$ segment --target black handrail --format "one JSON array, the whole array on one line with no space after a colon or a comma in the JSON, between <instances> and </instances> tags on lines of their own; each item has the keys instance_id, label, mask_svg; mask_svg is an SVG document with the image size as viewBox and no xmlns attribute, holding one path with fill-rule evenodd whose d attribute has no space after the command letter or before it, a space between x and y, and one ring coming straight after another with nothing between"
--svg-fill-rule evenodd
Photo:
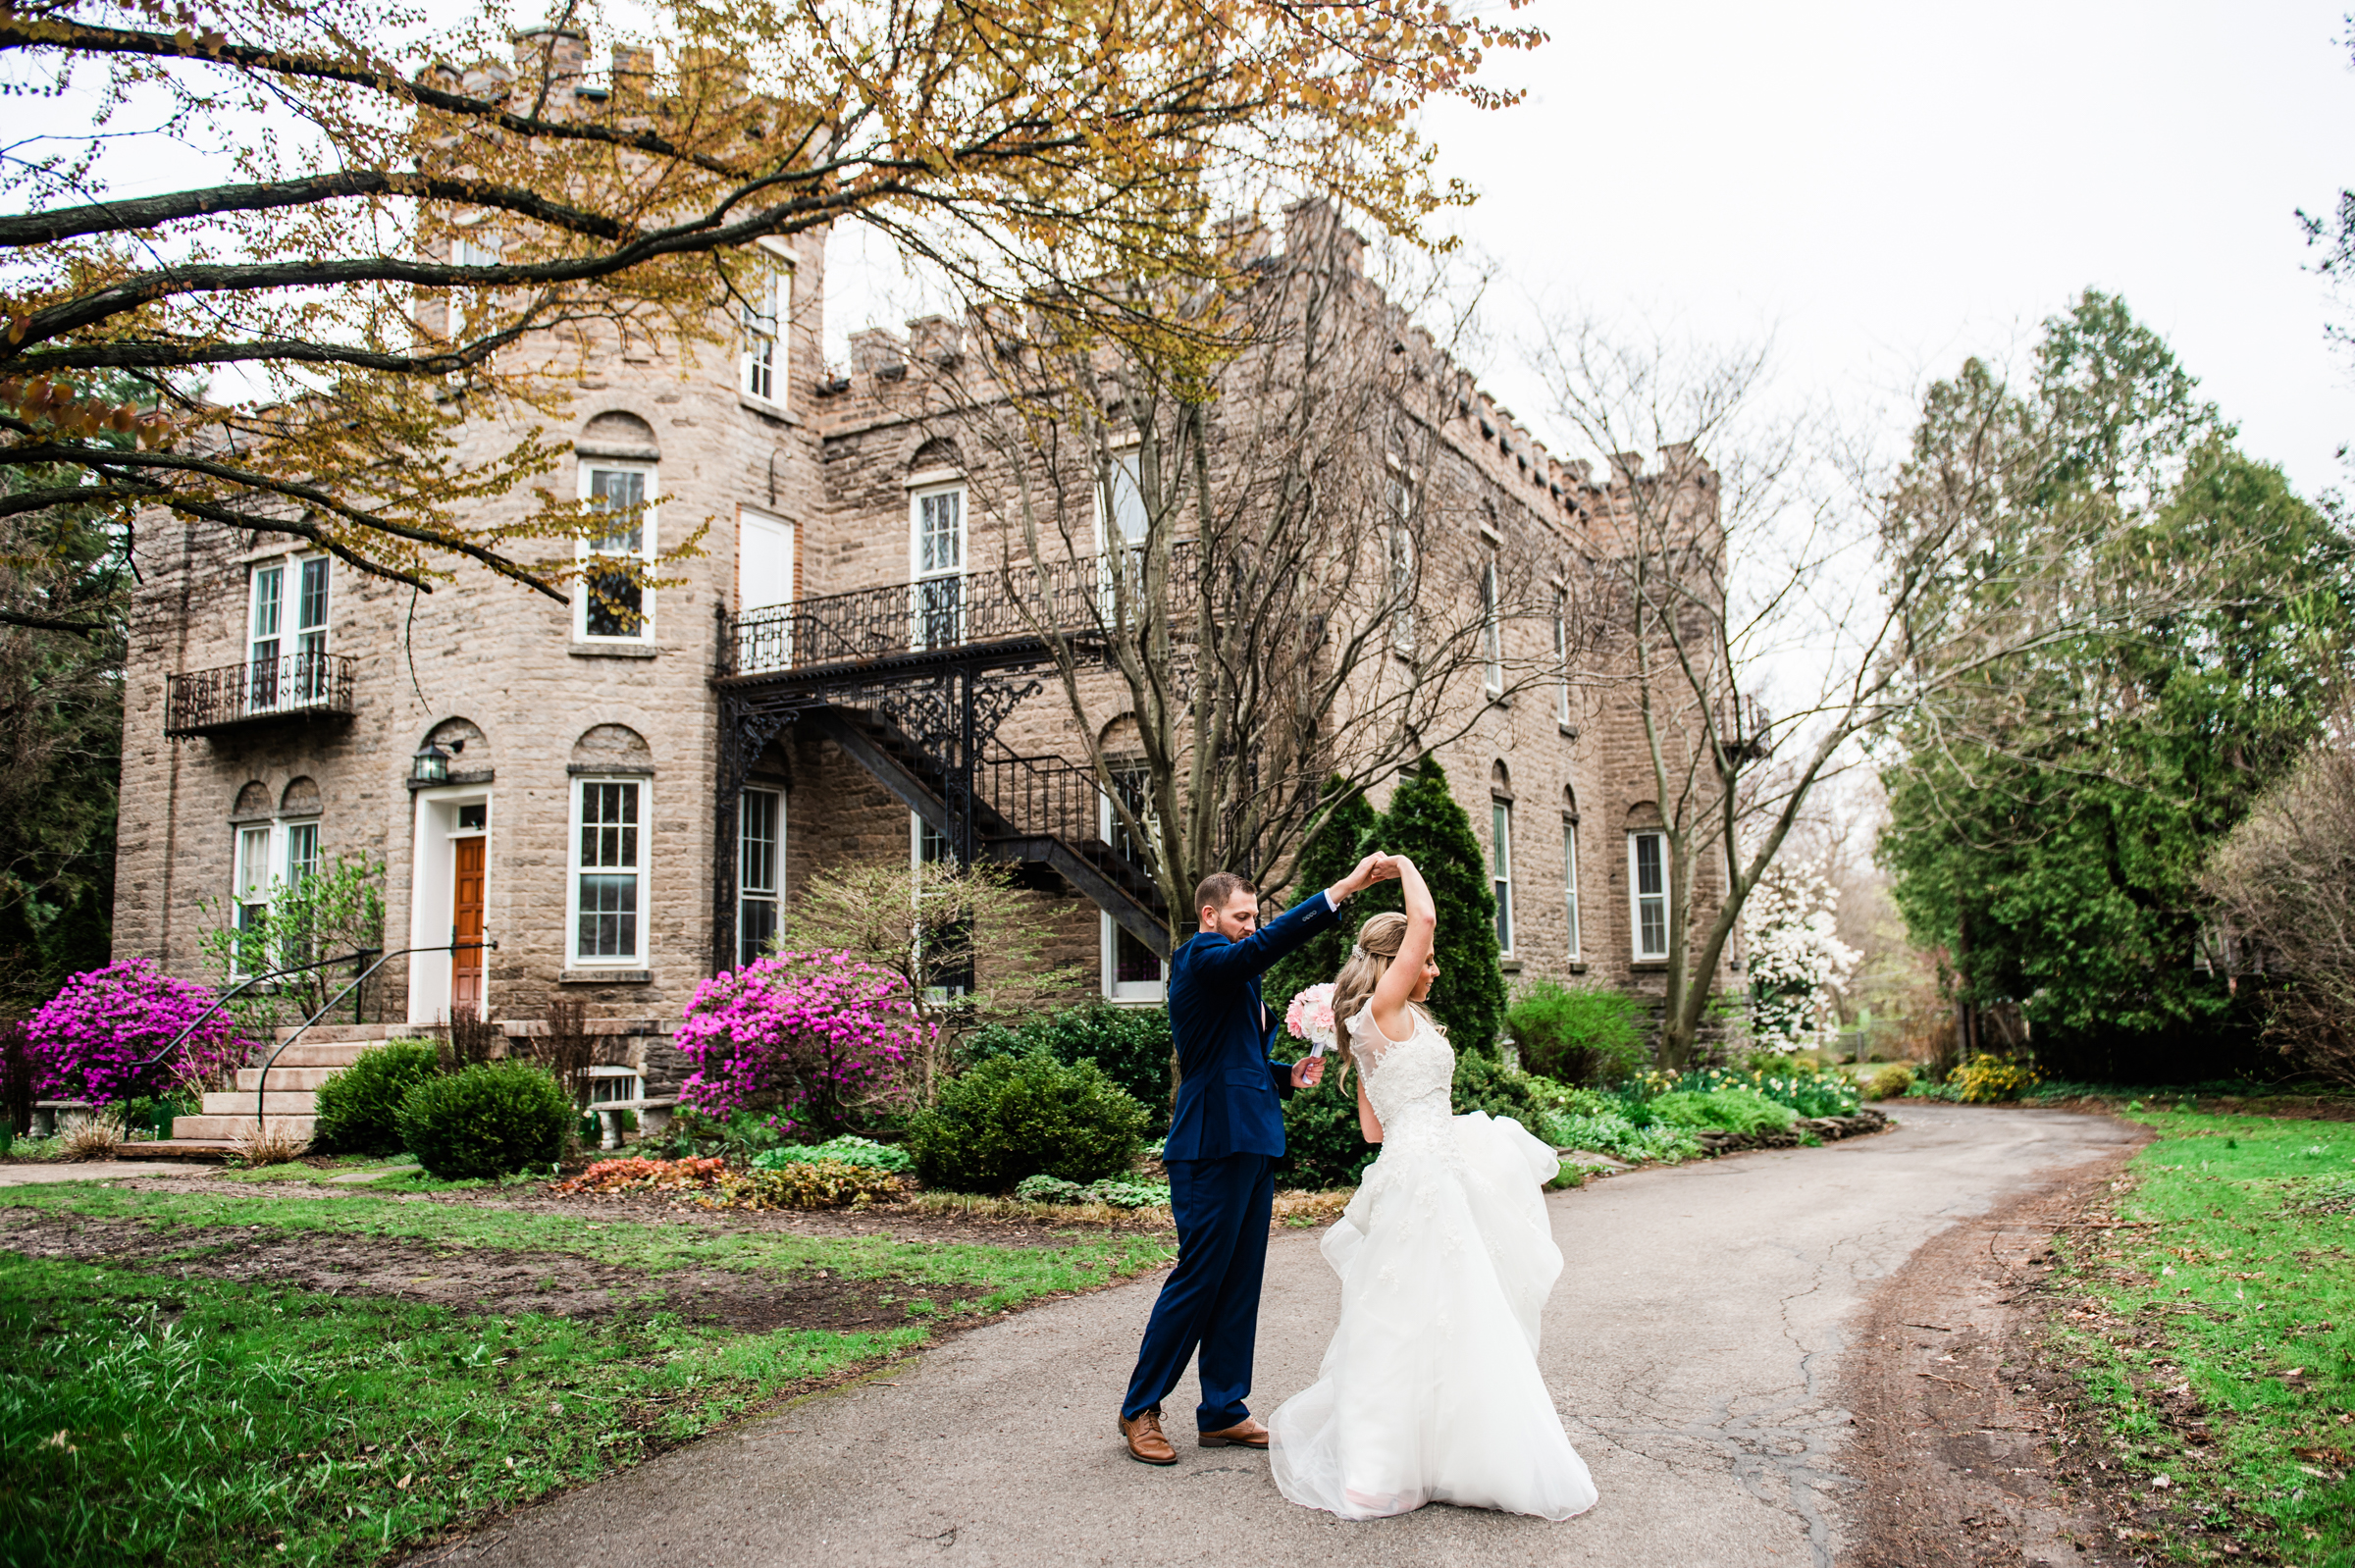
<instances>
[{"instance_id":1,"label":"black handrail","mask_svg":"<svg viewBox=\"0 0 2355 1568\"><path fill-rule=\"evenodd\" d=\"M256 1086L256 1139L260 1137L266 1125L266 1103L268 1076L280 1055L306 1031L323 1018L346 995L354 991L392 959L425 952L446 952L453 956L460 951L497 950L497 943L493 940L467 943L454 942L429 947L416 947L384 954L363 971L356 974L343 991L339 992L278 1044L262 1066Z\"/></svg>"},{"instance_id":2,"label":"black handrail","mask_svg":"<svg viewBox=\"0 0 2355 1568\"><path fill-rule=\"evenodd\" d=\"M250 976L224 993L185 1027L156 1056L136 1065L132 1070L132 1073L142 1073L169 1059L200 1025L219 1012L237 996L254 985L349 962L358 967L369 955L382 953L380 949L362 948L334 957L296 966L291 966Z\"/></svg>"}]
</instances>

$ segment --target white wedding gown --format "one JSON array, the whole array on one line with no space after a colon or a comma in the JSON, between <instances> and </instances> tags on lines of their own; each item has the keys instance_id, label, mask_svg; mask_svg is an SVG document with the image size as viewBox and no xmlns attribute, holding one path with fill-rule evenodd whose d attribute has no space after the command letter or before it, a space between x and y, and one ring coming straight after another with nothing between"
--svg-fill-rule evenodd
<instances>
[{"instance_id":1,"label":"white wedding gown","mask_svg":"<svg viewBox=\"0 0 2355 1568\"><path fill-rule=\"evenodd\" d=\"M1593 1506L1597 1495L1585 1465L1572 1447L1537 1364L1541 1311L1562 1267L1541 1189L1559 1170L1555 1154L1512 1120L1449 1113L1454 1053L1439 1031L1421 1014L1409 1040L1389 1042L1373 1021L1370 1005L1349 1021L1354 1059L1384 1132L1382 1152L1321 1248L1343 1284L1338 1323L1314 1385L1285 1402L1272 1418L1271 1470L1286 1499L1353 1520L1404 1513L1436 1500L1565 1520Z\"/></svg>"}]
</instances>

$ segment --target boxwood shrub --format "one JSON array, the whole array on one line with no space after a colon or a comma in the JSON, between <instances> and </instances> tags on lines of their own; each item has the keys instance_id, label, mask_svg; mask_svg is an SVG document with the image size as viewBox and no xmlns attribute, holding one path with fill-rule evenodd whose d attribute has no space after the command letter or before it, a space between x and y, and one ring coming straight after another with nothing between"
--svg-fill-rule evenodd
<instances>
[{"instance_id":1,"label":"boxwood shrub","mask_svg":"<svg viewBox=\"0 0 2355 1568\"><path fill-rule=\"evenodd\" d=\"M402 1142L431 1176L444 1179L490 1177L555 1164L561 1154L565 1135L578 1114L550 1071L528 1063L502 1060L471 1066L458 1073L431 1078L410 1087L402 1102L397 1121Z\"/></svg>"},{"instance_id":2,"label":"boxwood shrub","mask_svg":"<svg viewBox=\"0 0 2355 1568\"><path fill-rule=\"evenodd\" d=\"M908 1144L917 1175L928 1186L974 1192L998 1192L1041 1172L1080 1184L1128 1172L1137 1154L1148 1123L1147 1109L1088 1059L1066 1065L1046 1050L985 1059L943 1087L937 1104L910 1118Z\"/></svg>"},{"instance_id":3,"label":"boxwood shrub","mask_svg":"<svg viewBox=\"0 0 2355 1568\"><path fill-rule=\"evenodd\" d=\"M369 1155L396 1153L403 1147L398 1122L399 1109L409 1089L438 1074L437 1048L431 1040L394 1040L362 1050L351 1065L326 1081L317 1092L317 1120L312 1142L319 1151Z\"/></svg>"},{"instance_id":4,"label":"boxwood shrub","mask_svg":"<svg viewBox=\"0 0 2355 1568\"><path fill-rule=\"evenodd\" d=\"M1105 1074L1147 1109L1150 1131L1159 1132L1168 1126L1173 1091L1171 1069L1173 1042L1166 1008L1121 1007L1099 1002L1028 1019L1018 1024L989 1024L973 1031L963 1044L966 1061L974 1064L1043 1049L1066 1066L1084 1060L1093 1061Z\"/></svg>"}]
</instances>

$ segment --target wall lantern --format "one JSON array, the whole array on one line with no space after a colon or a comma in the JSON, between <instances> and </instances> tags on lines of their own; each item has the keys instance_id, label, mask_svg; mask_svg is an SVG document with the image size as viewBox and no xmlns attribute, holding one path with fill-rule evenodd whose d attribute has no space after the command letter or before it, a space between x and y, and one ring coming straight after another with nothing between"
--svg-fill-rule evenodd
<instances>
[{"instance_id":1,"label":"wall lantern","mask_svg":"<svg viewBox=\"0 0 2355 1568\"><path fill-rule=\"evenodd\" d=\"M448 774L449 754L429 739L412 757L411 782L422 784L439 784L446 781Z\"/></svg>"}]
</instances>

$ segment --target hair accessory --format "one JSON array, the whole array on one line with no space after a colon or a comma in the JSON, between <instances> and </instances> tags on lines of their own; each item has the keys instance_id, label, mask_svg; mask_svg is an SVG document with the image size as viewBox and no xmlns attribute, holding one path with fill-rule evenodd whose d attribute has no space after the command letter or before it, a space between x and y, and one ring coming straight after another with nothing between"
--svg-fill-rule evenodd
<instances>
[{"instance_id":1,"label":"hair accessory","mask_svg":"<svg viewBox=\"0 0 2355 1568\"><path fill-rule=\"evenodd\" d=\"M1361 945L1353 943L1350 950L1350 961L1357 962L1365 960L1368 955Z\"/></svg>"}]
</instances>

